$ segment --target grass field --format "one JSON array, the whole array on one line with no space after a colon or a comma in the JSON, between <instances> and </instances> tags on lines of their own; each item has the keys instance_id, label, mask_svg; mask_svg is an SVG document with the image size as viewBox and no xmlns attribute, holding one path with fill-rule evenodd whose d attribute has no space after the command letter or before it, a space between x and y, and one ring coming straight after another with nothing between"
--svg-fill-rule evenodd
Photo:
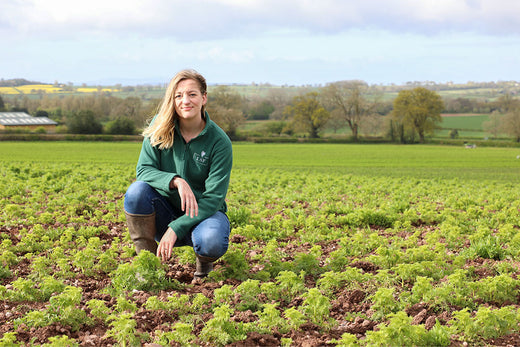
<instances>
[{"instance_id":1,"label":"grass field","mask_svg":"<svg viewBox=\"0 0 520 347\"><path fill-rule=\"evenodd\" d=\"M458 115L455 114L451 115L442 117L442 123L439 124L444 128L453 129L475 130L482 131L484 122L489 120L489 115L485 114L476 114Z\"/></svg>"},{"instance_id":2,"label":"grass field","mask_svg":"<svg viewBox=\"0 0 520 347\"><path fill-rule=\"evenodd\" d=\"M234 168L276 168L300 170L311 169L349 174L370 175L395 177L406 176L421 178L452 178L485 180L489 179L516 182L520 182L520 149L512 148L487 148L467 149L463 147L411 145L392 145L388 144L374 145L339 144L268 144L234 143ZM114 163L134 165L140 152L140 143L114 142L107 143L89 142L0 142L0 161L5 162L17 161L32 162L48 161L53 162L60 161L74 163Z\"/></svg>"},{"instance_id":3,"label":"grass field","mask_svg":"<svg viewBox=\"0 0 520 347\"><path fill-rule=\"evenodd\" d=\"M520 265L517 260L520 255L520 149L406 145L284 144L234 143L234 168L227 198L232 229L228 252L215 263L215 269L204 282L192 283L195 255L190 247L175 248L172 260L162 263L148 251L136 255L125 224L122 195L133 180L141 143L71 142L0 142L0 345L59 345L134 346L147 344L196 346L259 345L296 346L401 346L520 345Z\"/></svg>"}]
</instances>

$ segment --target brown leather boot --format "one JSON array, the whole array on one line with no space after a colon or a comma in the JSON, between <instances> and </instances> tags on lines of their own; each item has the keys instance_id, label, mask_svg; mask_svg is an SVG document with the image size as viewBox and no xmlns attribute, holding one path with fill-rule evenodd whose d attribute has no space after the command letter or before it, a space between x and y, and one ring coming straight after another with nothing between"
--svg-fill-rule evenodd
<instances>
[{"instance_id":1,"label":"brown leather boot","mask_svg":"<svg viewBox=\"0 0 520 347\"><path fill-rule=\"evenodd\" d=\"M213 258L202 256L196 254L196 270L194 274L195 279L199 278L203 278L207 277L209 273L213 270L213 262L217 260L219 258Z\"/></svg>"},{"instance_id":2,"label":"brown leather boot","mask_svg":"<svg viewBox=\"0 0 520 347\"><path fill-rule=\"evenodd\" d=\"M157 251L157 243L154 238L156 233L155 213L148 215L144 215L132 214L125 212L126 220L131 239L134 243L137 253L138 253L142 250L147 250L155 255Z\"/></svg>"}]
</instances>

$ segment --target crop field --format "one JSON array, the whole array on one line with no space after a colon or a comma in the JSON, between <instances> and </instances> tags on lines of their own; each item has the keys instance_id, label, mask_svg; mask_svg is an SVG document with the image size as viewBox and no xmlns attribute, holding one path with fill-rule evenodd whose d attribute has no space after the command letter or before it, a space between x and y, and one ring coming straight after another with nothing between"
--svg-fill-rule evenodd
<instances>
[{"instance_id":1,"label":"crop field","mask_svg":"<svg viewBox=\"0 0 520 347\"><path fill-rule=\"evenodd\" d=\"M140 148L140 143L26 142L0 142L0 346L33 345L75 346L140 346L145 344L191 346L407 346L520 345L520 149L508 148L474 148L427 146L310 144L234 144L234 166L227 200L232 228L229 251L215 263L215 269L204 282L192 282L195 259L192 248L176 248L172 259L164 264L147 251L136 255L125 225L123 206L124 191L135 178L135 166Z\"/></svg>"},{"instance_id":2,"label":"crop field","mask_svg":"<svg viewBox=\"0 0 520 347\"><path fill-rule=\"evenodd\" d=\"M0 87L0 94L16 95L19 94L37 94L41 93L52 94L72 93L72 91L65 90L64 88L47 84L34 84L32 85L26 85L14 87ZM116 92L119 90L112 88L103 88L99 89L96 87L79 87L75 88L76 92L81 93L96 93L100 91L105 92Z\"/></svg>"}]
</instances>

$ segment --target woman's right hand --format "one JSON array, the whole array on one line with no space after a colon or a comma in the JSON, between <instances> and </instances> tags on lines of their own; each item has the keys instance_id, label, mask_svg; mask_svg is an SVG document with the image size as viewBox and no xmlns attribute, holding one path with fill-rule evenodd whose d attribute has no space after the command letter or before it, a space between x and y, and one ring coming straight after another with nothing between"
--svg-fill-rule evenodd
<instances>
[{"instance_id":1,"label":"woman's right hand","mask_svg":"<svg viewBox=\"0 0 520 347\"><path fill-rule=\"evenodd\" d=\"M178 176L175 176L170 183L170 188L177 188L181 201L181 208L184 213L192 218L195 216L198 216L198 204L195 196L191 188L187 182L182 178Z\"/></svg>"}]
</instances>

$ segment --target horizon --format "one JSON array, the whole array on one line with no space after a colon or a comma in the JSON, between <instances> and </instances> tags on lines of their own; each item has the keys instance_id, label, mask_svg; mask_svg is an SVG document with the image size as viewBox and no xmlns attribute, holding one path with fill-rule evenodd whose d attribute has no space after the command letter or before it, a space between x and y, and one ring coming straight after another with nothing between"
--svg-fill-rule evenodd
<instances>
[{"instance_id":1,"label":"horizon","mask_svg":"<svg viewBox=\"0 0 520 347\"><path fill-rule=\"evenodd\" d=\"M517 86L520 85L520 81L514 80L479 81L472 80L460 83L456 83L451 81L444 82L428 81L407 81L401 84L393 83L375 83L371 84L365 81L369 86L405 86L411 84L423 86L432 85L452 86L475 84L504 84L513 83ZM319 84L304 84L300 85L288 84L275 84L267 82L259 83L252 82L248 83L239 83L235 82L223 83L218 82L212 83L206 83L210 86L217 86L221 85L232 86L255 86L292 87L319 87L336 82L343 82L341 81L331 81ZM170 81L162 82L147 82L135 84L125 84L115 81L114 82L105 84L80 82L76 84L72 84L73 87L77 87L86 86L90 87L103 86L113 86L120 85L123 87L136 87L141 86L162 87L168 84ZM21 80L28 83L22 85L36 85L40 84L45 85L55 85L66 86L73 82L53 81L55 82L35 81L20 77L11 78L7 79L0 76L0 83L3 83L11 81ZM346 82L350 80L342 80Z\"/></svg>"}]
</instances>

